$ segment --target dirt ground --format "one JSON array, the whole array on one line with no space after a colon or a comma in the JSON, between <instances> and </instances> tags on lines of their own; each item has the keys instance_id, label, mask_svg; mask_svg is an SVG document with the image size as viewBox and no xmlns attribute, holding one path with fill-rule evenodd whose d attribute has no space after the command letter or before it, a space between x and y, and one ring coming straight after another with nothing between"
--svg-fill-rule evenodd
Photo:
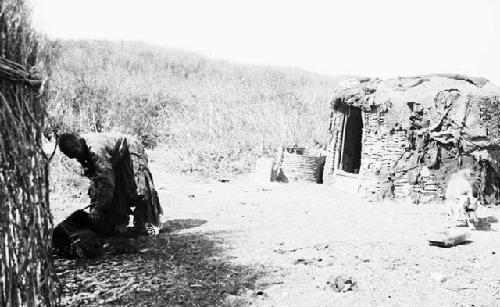
<instances>
[{"instance_id":1,"label":"dirt ground","mask_svg":"<svg viewBox=\"0 0 500 307\"><path fill-rule=\"evenodd\" d=\"M335 190L322 185L308 184L257 183L251 176L232 178L229 182L211 181L167 173L158 159L151 162L155 182L165 213L165 231L157 239L141 242L141 250L128 254L107 256L99 260L78 262L57 259L58 275L64 283L62 305L90 306L211 306L215 305L244 306L500 306L500 245L499 224L500 208L480 208L478 212L483 230L472 232L471 243L448 248L428 246L427 238L445 228L445 206L433 204L416 206L391 202L371 203L361 199L354 189ZM85 189L81 195L63 195L58 191L51 196L54 218L57 223L74 210L86 205ZM358 283L354 291L339 293L332 290L330 281L338 275L349 276Z\"/></svg>"}]
</instances>

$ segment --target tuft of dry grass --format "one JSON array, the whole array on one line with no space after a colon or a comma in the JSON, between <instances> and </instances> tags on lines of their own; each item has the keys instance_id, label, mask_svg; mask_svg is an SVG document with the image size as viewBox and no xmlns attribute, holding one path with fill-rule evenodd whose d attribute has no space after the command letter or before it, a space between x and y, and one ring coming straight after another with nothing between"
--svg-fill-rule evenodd
<instances>
[{"instance_id":1,"label":"tuft of dry grass","mask_svg":"<svg viewBox=\"0 0 500 307\"><path fill-rule=\"evenodd\" d=\"M235 65L224 61L210 60L193 53L171 50L136 42L68 41L55 41L44 51L49 59L57 59L51 67L52 77L49 110L52 126L64 130L87 131L118 131L139 136L144 144L151 147L161 144L166 151L165 158L169 170L200 173L213 176L219 174L238 173L248 171L256 157L273 155L278 144L300 144L306 146L315 143L326 144L329 115L329 98L339 79L306 72L297 69Z\"/></svg>"}]
</instances>

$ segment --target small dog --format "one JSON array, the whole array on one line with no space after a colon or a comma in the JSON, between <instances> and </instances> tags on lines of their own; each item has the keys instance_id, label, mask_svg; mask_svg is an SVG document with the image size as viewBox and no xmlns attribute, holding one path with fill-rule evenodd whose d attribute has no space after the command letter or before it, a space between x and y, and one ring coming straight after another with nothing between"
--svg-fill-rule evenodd
<instances>
[{"instance_id":1,"label":"small dog","mask_svg":"<svg viewBox=\"0 0 500 307\"><path fill-rule=\"evenodd\" d=\"M453 174L448 181L445 198L448 208L448 228L457 224L457 222L465 220L467 225L470 229L477 228L478 220L476 210L478 206L478 201L476 197L474 197L473 188L468 180L473 174L471 170L465 169L466 170L461 170Z\"/></svg>"}]
</instances>

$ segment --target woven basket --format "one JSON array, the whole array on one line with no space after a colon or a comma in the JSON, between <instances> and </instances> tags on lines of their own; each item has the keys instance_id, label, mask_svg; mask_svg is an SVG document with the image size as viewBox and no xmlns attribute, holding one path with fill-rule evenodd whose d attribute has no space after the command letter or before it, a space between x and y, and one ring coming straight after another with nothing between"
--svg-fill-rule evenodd
<instances>
[{"instance_id":1,"label":"woven basket","mask_svg":"<svg viewBox=\"0 0 500 307\"><path fill-rule=\"evenodd\" d=\"M278 181L286 182L297 181L305 181L318 183L322 183L322 174L325 161L325 157L305 150L286 149L282 151L281 160L278 164L279 166L277 178Z\"/></svg>"}]
</instances>

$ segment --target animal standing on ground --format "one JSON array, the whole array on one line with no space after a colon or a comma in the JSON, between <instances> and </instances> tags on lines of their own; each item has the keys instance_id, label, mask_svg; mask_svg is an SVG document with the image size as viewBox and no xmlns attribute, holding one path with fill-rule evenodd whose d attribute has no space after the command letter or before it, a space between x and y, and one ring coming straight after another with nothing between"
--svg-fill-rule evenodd
<instances>
[{"instance_id":1,"label":"animal standing on ground","mask_svg":"<svg viewBox=\"0 0 500 307\"><path fill-rule=\"evenodd\" d=\"M72 159L77 159L84 169L84 175L92 181L88 192L91 200L89 217L93 231L106 235L114 235L126 232L130 214L134 214L134 230L136 234L157 234L160 226L160 217L163 213L148 165L148 157L143 147L137 140L130 136L118 134L93 133L80 136L73 133L65 133L59 137L59 148L67 156Z\"/></svg>"},{"instance_id":2,"label":"animal standing on ground","mask_svg":"<svg viewBox=\"0 0 500 307\"><path fill-rule=\"evenodd\" d=\"M465 219L467 225L470 229L477 227L478 221L476 210L478 206L478 201L474 194L475 194L472 186L469 180L473 174L472 170L468 169L463 169L451 175L448 181L445 197L448 209L448 227L455 226L457 222Z\"/></svg>"}]
</instances>

